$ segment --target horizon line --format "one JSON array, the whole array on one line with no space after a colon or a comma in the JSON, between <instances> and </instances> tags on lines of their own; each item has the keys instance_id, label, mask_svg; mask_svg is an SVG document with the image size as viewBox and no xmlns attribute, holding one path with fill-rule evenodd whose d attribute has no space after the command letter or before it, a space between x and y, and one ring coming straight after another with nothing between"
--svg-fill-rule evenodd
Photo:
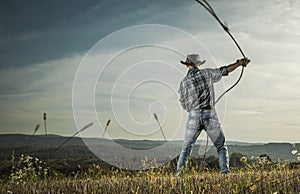
<instances>
[{"instance_id":1,"label":"horizon line","mask_svg":"<svg viewBox=\"0 0 300 194\"><path fill-rule=\"evenodd\" d=\"M278 141L267 141L261 142L263 141L257 142L248 141L230 140L225 141L228 142L233 142L251 144L262 144L277 143L296 144L300 144L300 142L296 142ZM136 139L118 138L104 138L102 139L109 140L120 140L137 141L165 141L162 139ZM5 135L17 135L32 136L32 134L18 133L0 133L0 136ZM74 138L87 139L101 139L101 137L88 137L74 136ZM56 134L46 134L49 136L57 136L67 138L71 136L72 135L68 136ZM169 142L179 141L183 141L183 139L173 139L168 141ZM44 134L36 134L33 136L47 136ZM200 141L207 141L204 139L199 139L195 142Z\"/></svg>"}]
</instances>

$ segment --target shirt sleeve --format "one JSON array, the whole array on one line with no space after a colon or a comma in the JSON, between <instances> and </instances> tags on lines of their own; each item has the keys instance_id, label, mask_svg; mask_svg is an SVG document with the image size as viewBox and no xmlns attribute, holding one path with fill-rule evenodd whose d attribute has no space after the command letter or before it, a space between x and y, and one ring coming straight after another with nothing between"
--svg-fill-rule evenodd
<instances>
[{"instance_id":1,"label":"shirt sleeve","mask_svg":"<svg viewBox=\"0 0 300 194\"><path fill-rule=\"evenodd\" d=\"M228 76L228 72L229 74L228 70L228 66L224 66L220 67L220 70L222 74L222 76Z\"/></svg>"},{"instance_id":2,"label":"shirt sleeve","mask_svg":"<svg viewBox=\"0 0 300 194\"><path fill-rule=\"evenodd\" d=\"M223 67L212 69L208 69L209 71L210 76L212 80L212 82L217 82L221 80L222 76L227 76L228 74L228 67L226 66L221 66Z\"/></svg>"},{"instance_id":3,"label":"shirt sleeve","mask_svg":"<svg viewBox=\"0 0 300 194\"><path fill-rule=\"evenodd\" d=\"M180 84L179 91L178 89L179 97L179 101L181 104L182 108L186 110L187 109L186 104L186 97L187 93L186 89L187 89L185 86L184 82L182 81Z\"/></svg>"}]
</instances>

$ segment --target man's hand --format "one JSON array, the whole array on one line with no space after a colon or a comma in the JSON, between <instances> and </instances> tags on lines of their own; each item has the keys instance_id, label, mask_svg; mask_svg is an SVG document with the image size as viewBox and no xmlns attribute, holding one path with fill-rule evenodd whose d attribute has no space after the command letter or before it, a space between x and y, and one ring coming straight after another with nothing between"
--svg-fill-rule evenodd
<instances>
[{"instance_id":1,"label":"man's hand","mask_svg":"<svg viewBox=\"0 0 300 194\"><path fill-rule=\"evenodd\" d=\"M252 62L249 60L251 59L245 58L241 59L238 59L236 62L236 63L238 66L242 66L246 67L248 63Z\"/></svg>"},{"instance_id":2,"label":"man's hand","mask_svg":"<svg viewBox=\"0 0 300 194\"><path fill-rule=\"evenodd\" d=\"M240 66L246 67L248 63L252 62L247 58L242 58L244 59L239 59L234 63L230 65L227 66L227 69L229 73L233 71Z\"/></svg>"}]
</instances>

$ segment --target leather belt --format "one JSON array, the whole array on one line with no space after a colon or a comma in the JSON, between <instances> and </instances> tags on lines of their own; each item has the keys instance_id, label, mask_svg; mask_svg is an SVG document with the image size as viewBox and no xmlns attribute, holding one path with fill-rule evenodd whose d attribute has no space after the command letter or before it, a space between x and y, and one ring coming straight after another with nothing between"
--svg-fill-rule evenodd
<instances>
[{"instance_id":1,"label":"leather belt","mask_svg":"<svg viewBox=\"0 0 300 194\"><path fill-rule=\"evenodd\" d=\"M214 108L215 107L207 106L206 107L202 107L201 109L206 110L213 110Z\"/></svg>"}]
</instances>

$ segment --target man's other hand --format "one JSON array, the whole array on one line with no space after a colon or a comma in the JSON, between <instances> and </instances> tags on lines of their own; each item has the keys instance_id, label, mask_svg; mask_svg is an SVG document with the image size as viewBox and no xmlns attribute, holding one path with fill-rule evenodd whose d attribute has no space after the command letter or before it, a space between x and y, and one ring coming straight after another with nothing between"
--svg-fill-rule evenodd
<instances>
[{"instance_id":1,"label":"man's other hand","mask_svg":"<svg viewBox=\"0 0 300 194\"><path fill-rule=\"evenodd\" d=\"M250 64L251 60L247 58L242 58L244 59L238 59L236 63L240 66L242 66L246 67L248 64L249 62Z\"/></svg>"}]
</instances>

